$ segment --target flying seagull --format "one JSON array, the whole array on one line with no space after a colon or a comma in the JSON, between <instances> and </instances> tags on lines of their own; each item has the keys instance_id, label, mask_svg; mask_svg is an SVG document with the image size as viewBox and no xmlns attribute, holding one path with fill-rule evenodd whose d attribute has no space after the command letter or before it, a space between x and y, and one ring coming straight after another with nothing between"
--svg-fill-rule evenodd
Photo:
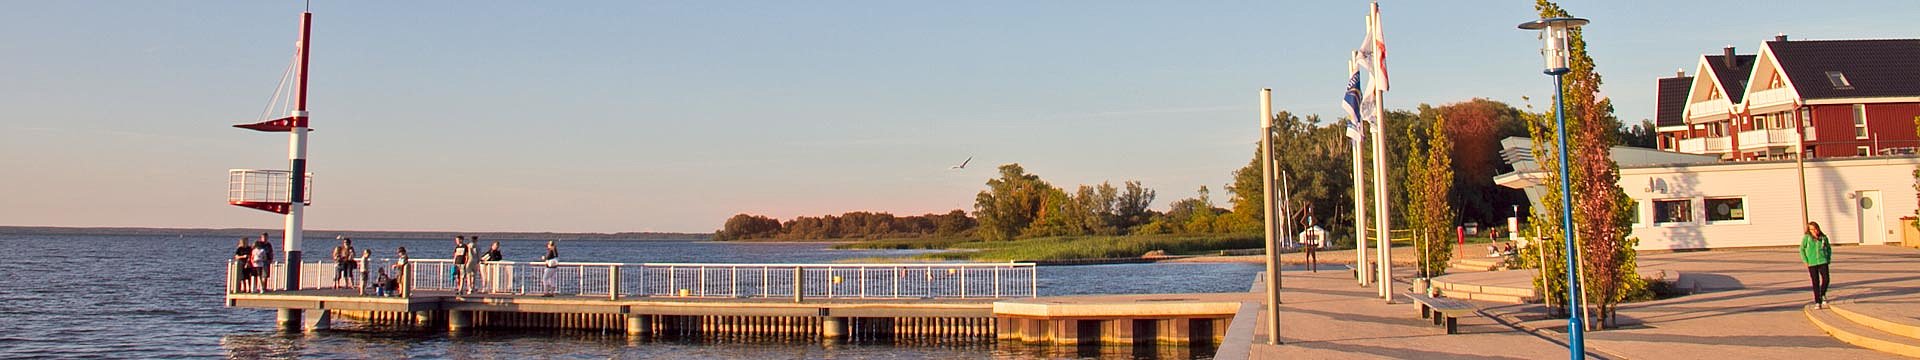
<instances>
[{"instance_id":1,"label":"flying seagull","mask_svg":"<svg viewBox=\"0 0 1920 360\"><path fill-rule=\"evenodd\" d=\"M972 157L971 156L968 158L960 164L958 165L952 166L951 169L965 169L967 165L971 161Z\"/></svg>"}]
</instances>

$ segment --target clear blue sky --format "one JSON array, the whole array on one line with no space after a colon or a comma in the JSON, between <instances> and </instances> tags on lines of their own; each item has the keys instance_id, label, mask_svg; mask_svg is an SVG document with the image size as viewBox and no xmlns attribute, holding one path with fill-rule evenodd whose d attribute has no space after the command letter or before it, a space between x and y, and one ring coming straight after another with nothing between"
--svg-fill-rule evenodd
<instances>
[{"instance_id":1,"label":"clear blue sky","mask_svg":"<svg viewBox=\"0 0 1920 360\"><path fill-rule=\"evenodd\" d=\"M1159 208L1204 186L1218 190L1251 155L1257 127L1256 90L1273 87L1279 109L1337 118L1346 55L1362 38L1365 2L904 2L316 1L311 163L317 179L308 227L324 229L622 231L710 231L737 211L784 217L872 209L905 215L968 208L996 165L1017 162L1059 186L1136 179L1160 191ZM11 3L0 15L0 188L0 225L223 227L278 227L279 217L223 204L226 168L285 168L285 137L227 127L257 118L291 53L300 5L292 1L33 1ZM1778 32L1811 39L1920 37L1913 23L1920 1L1566 1L1572 13L1593 19L1587 37L1622 119L1650 118L1653 81L1729 44L1748 52ZM1551 82L1540 73L1536 39L1513 25L1536 17L1529 1L1389 1L1382 3L1394 88L1386 100L1395 109L1481 97L1546 106ZM964 172L947 168L971 155L976 159Z\"/></svg>"}]
</instances>

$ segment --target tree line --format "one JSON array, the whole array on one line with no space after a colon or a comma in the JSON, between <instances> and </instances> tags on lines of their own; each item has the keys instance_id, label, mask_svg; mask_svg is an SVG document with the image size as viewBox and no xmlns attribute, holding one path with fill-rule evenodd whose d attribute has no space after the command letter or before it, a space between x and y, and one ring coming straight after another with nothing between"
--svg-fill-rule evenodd
<instances>
[{"instance_id":1,"label":"tree line","mask_svg":"<svg viewBox=\"0 0 1920 360\"><path fill-rule=\"evenodd\" d=\"M913 216L896 216L890 213L857 211L837 215L813 216L800 216L785 222L761 215L738 214L731 217L711 237L715 240L740 240L763 239L797 240L868 239L924 237L931 236L951 237L970 234L978 223L964 211L956 209L944 214L929 214Z\"/></svg>"}]
</instances>

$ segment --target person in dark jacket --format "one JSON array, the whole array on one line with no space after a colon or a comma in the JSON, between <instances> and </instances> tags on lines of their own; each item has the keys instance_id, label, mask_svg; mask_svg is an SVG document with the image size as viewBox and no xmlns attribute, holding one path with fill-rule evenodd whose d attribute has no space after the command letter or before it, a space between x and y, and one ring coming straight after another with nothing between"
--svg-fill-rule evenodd
<instances>
[{"instance_id":1,"label":"person in dark jacket","mask_svg":"<svg viewBox=\"0 0 1920 360\"><path fill-rule=\"evenodd\" d=\"M1808 222L1806 227L1800 247L1800 251L1803 261L1807 265L1811 280L1815 307L1822 309L1827 307L1825 300L1830 281L1831 244L1827 235L1823 233L1817 222Z\"/></svg>"}]
</instances>

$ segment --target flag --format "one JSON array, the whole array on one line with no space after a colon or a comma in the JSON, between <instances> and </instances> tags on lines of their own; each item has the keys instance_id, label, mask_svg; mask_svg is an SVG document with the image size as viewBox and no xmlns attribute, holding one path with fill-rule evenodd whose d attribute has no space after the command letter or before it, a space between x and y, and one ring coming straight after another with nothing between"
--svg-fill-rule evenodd
<instances>
[{"instance_id":1,"label":"flag","mask_svg":"<svg viewBox=\"0 0 1920 360\"><path fill-rule=\"evenodd\" d=\"M1374 2L1371 6L1368 22L1368 33L1366 46L1371 51L1371 68L1374 72L1374 83L1378 90L1383 91L1389 90L1389 83L1385 61L1387 54L1384 38L1384 34L1381 28L1381 17L1378 3Z\"/></svg>"},{"instance_id":2,"label":"flag","mask_svg":"<svg viewBox=\"0 0 1920 360\"><path fill-rule=\"evenodd\" d=\"M1356 54L1354 58L1349 62L1349 71L1350 75L1343 100L1342 105L1344 109L1350 117L1350 121L1347 125L1347 134L1349 138L1356 142L1362 139L1364 132L1361 127L1362 118L1359 111L1364 96L1360 88L1360 79L1362 68L1359 64L1360 57Z\"/></svg>"}]
</instances>

